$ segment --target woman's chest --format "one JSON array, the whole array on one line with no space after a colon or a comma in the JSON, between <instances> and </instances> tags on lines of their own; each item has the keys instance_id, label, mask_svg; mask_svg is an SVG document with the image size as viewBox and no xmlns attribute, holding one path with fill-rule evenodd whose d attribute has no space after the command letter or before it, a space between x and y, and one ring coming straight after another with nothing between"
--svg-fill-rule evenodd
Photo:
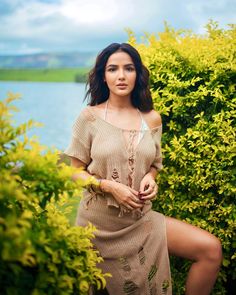
<instances>
[{"instance_id":1,"label":"woman's chest","mask_svg":"<svg viewBox=\"0 0 236 295\"><path fill-rule=\"evenodd\" d=\"M92 141L91 148L91 159L113 159L119 156L121 160L127 160L131 157L135 158L139 157L144 159L145 158L149 158L154 159L156 152L156 148L150 132L145 132L141 135L139 132L119 130L116 130L112 132L97 132Z\"/></svg>"}]
</instances>

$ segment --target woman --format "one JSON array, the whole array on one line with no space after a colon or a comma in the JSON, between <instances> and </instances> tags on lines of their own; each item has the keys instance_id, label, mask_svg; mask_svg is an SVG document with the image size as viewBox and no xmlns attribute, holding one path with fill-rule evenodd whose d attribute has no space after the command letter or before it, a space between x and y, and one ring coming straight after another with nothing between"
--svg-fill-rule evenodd
<instances>
[{"instance_id":1,"label":"woman","mask_svg":"<svg viewBox=\"0 0 236 295\"><path fill-rule=\"evenodd\" d=\"M152 98L148 86L149 71L143 65L139 54L135 48L128 44L113 43L107 47L98 55L95 66L90 72L88 84L89 88L86 96L90 99L88 107L83 110L74 124L72 140L65 153L71 157L72 166L84 168L84 172L73 176L87 178L93 176L98 180L98 186L89 186L79 206L77 221L78 225L84 226L91 222L96 226L97 230L94 242L104 260L100 266L104 271L112 274L112 278L107 279L107 289L110 295L135 294L172 294L168 253L183 257L193 261L186 283L186 295L200 295L210 294L218 273L222 258L220 241L208 232L173 218L167 217L151 209L151 202L156 196L158 188L155 179L162 166L160 145L162 125L160 114L153 110Z\"/></svg>"}]
</instances>

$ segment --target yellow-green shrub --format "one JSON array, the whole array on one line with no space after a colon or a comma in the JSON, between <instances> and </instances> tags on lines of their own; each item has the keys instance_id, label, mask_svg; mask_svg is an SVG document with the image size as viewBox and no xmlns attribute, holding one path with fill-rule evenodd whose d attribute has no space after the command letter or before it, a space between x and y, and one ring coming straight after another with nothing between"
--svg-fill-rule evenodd
<instances>
[{"instance_id":1,"label":"yellow-green shrub","mask_svg":"<svg viewBox=\"0 0 236 295\"><path fill-rule=\"evenodd\" d=\"M160 185L158 197L154 204L155 210L160 211L167 215L182 219L209 231L221 239L224 255L223 266L213 293L220 295L226 294L226 289L230 290L230 285L236 278L235 250L236 246L235 223L236 212L235 203L236 187L235 166L236 144L235 137L236 101L235 92L236 70L235 56L236 42L236 27L232 25L227 30L219 29L216 23L210 22L207 26L207 33L202 37L186 31L175 31L167 26L164 32L159 34L159 38L153 35L146 35L143 44L137 44L134 35L130 34L130 42L139 50L146 65L150 71L150 82L155 108L161 112L164 127L163 138L164 169L159 178ZM184 280L188 263L178 259L172 259L172 269L174 288L174 294L179 295L184 293Z\"/></svg>"},{"instance_id":2,"label":"yellow-green shrub","mask_svg":"<svg viewBox=\"0 0 236 295\"><path fill-rule=\"evenodd\" d=\"M16 127L12 126L10 111L15 110L11 103L15 98L12 94L4 101L0 102L0 164L1 168L0 183L0 293L9 295L46 294L64 295L69 294L87 294L89 285L93 284L99 288L105 285L104 274L95 266L101 259L96 251L92 249L93 245L91 241L95 228L91 225L85 228L71 225L67 217L70 212L74 201L78 202L78 197L84 184L81 180L76 182L71 181L73 169L62 163L58 164L58 152L47 150L35 141L27 139L25 135L26 130L35 124L31 121Z\"/></svg>"}]
</instances>

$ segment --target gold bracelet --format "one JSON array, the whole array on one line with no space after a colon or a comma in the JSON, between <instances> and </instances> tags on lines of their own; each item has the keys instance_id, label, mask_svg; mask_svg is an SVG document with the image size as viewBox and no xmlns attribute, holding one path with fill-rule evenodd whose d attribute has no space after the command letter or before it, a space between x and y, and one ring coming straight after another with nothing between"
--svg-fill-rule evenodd
<instances>
[{"instance_id":1,"label":"gold bracelet","mask_svg":"<svg viewBox=\"0 0 236 295\"><path fill-rule=\"evenodd\" d=\"M90 184L90 186L94 191L98 191L103 192L101 185L101 183L103 179L97 178L93 176L92 175L93 183Z\"/></svg>"},{"instance_id":2,"label":"gold bracelet","mask_svg":"<svg viewBox=\"0 0 236 295\"><path fill-rule=\"evenodd\" d=\"M102 191L101 183L103 179L97 179L98 181L98 188Z\"/></svg>"}]
</instances>

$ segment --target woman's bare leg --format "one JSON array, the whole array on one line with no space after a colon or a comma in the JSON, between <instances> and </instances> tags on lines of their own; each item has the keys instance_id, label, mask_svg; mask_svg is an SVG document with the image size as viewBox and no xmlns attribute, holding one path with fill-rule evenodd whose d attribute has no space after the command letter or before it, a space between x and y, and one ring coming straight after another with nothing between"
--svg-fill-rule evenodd
<instances>
[{"instance_id":1,"label":"woman's bare leg","mask_svg":"<svg viewBox=\"0 0 236 295\"><path fill-rule=\"evenodd\" d=\"M213 235L204 230L173 218L166 217L167 237L168 248L170 255L173 255L189 259L193 261L193 263L189 271L186 283L186 295L209 295L215 283L222 259L222 250L220 241Z\"/></svg>"}]
</instances>

